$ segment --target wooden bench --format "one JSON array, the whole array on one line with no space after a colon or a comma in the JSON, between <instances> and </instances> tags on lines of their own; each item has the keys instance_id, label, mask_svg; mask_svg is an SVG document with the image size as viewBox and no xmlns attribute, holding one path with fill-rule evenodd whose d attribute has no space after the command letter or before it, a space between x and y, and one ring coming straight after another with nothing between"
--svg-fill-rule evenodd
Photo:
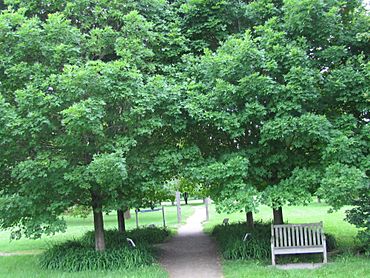
<instances>
[{"instance_id":1,"label":"wooden bench","mask_svg":"<svg viewBox=\"0 0 370 278\"><path fill-rule=\"evenodd\" d=\"M321 221L320 223L298 224L271 225L271 245L272 261L272 265L275 265L275 255L290 254L315 253L323 253L323 262L327 264L327 259L326 240L323 229L323 225Z\"/></svg>"}]
</instances>

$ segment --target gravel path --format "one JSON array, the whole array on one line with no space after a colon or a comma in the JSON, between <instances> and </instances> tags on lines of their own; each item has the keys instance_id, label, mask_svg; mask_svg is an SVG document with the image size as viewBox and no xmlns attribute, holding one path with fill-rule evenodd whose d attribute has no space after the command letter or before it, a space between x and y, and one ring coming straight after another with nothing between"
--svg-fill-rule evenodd
<instances>
[{"instance_id":1,"label":"gravel path","mask_svg":"<svg viewBox=\"0 0 370 278\"><path fill-rule=\"evenodd\" d=\"M169 273L171 278L216 278L223 277L222 274L216 246L212 239L207 235L203 233L201 222L205 220L205 207L196 207L193 215L189 217L185 225L181 226L178 231L178 234L170 240L160 246L162 253L160 261Z\"/></svg>"}]
</instances>

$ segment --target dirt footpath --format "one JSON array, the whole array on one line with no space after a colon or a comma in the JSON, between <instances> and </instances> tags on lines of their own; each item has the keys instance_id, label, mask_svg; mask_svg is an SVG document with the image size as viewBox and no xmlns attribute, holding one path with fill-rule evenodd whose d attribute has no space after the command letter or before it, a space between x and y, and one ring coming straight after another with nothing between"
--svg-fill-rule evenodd
<instances>
[{"instance_id":1,"label":"dirt footpath","mask_svg":"<svg viewBox=\"0 0 370 278\"><path fill-rule=\"evenodd\" d=\"M193 215L187 220L186 224L180 227L177 235L167 242L160 246L162 253L160 261L169 273L171 278L216 278L223 277L215 243L209 236L203 233L201 222L205 220L205 207L196 207Z\"/></svg>"}]
</instances>

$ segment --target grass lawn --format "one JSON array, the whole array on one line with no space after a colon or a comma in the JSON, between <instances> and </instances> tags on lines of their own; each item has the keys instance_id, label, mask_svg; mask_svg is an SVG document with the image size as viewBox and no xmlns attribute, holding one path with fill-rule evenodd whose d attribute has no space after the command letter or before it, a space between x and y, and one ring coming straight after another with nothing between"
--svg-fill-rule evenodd
<instances>
[{"instance_id":1,"label":"grass lawn","mask_svg":"<svg viewBox=\"0 0 370 278\"><path fill-rule=\"evenodd\" d=\"M140 269L136 269L131 271L95 272L89 272L69 273L54 271L42 271L37 265L37 255L20 255L18 256L0 256L0 277L25 277L29 278L34 277L134 277L167 277L167 274L160 266L156 265ZM9 231L0 231L0 253L16 252L19 253L36 252L41 252L46 249L52 244L70 239L81 237L86 232L93 229L92 215L87 218L81 218L66 216L68 229L66 233L45 237L41 239L33 240L23 238L15 241L9 241ZM162 211L158 211L147 213L139 213L139 225L145 225L154 224L158 226L162 226ZM176 207L168 205L165 208L166 225L174 231L177 227L177 222ZM105 215L104 219L105 225L105 229L113 229L117 227L116 213L112 213L109 215ZM131 219L126 220L126 228L131 229L136 227L135 220L135 212L131 210ZM182 206L182 218L184 223L186 218L192 214L192 210L191 206Z\"/></svg>"},{"instance_id":2,"label":"grass lawn","mask_svg":"<svg viewBox=\"0 0 370 278\"><path fill-rule=\"evenodd\" d=\"M319 269L311 270L280 270L269 266L270 262L265 263L253 261L233 261L223 260L223 270L226 278L247 277L330 277L357 277L361 278L370 277L370 261L367 257L355 256L349 252L356 244L355 238L357 230L354 226L344 221L346 207L335 213L328 213L329 206L323 203L314 203L307 206L283 207L284 221L288 223L306 223L323 221L325 232L335 235L341 254L334 257L329 257L329 264ZM229 218L231 222L245 221L245 213L221 214L216 214L213 204L210 209L210 221L204 225L205 232L210 232L214 226L221 223L224 218ZM254 216L255 220L271 221L272 217L272 211L269 207L262 206Z\"/></svg>"}]
</instances>

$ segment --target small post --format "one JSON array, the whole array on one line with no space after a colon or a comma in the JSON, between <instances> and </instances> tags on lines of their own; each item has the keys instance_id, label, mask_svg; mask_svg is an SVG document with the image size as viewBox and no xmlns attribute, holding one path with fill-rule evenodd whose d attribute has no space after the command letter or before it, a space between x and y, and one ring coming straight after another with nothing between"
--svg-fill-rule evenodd
<instances>
[{"instance_id":1,"label":"small post","mask_svg":"<svg viewBox=\"0 0 370 278\"><path fill-rule=\"evenodd\" d=\"M136 228L139 228L138 215L138 209L135 209L136 224Z\"/></svg>"},{"instance_id":2,"label":"small post","mask_svg":"<svg viewBox=\"0 0 370 278\"><path fill-rule=\"evenodd\" d=\"M177 218L179 225L181 222L181 213L180 192L178 191L176 191L176 197L177 213Z\"/></svg>"},{"instance_id":3,"label":"small post","mask_svg":"<svg viewBox=\"0 0 370 278\"><path fill-rule=\"evenodd\" d=\"M164 206L162 204L162 211L163 225L164 229L166 227L165 218Z\"/></svg>"},{"instance_id":4,"label":"small post","mask_svg":"<svg viewBox=\"0 0 370 278\"><path fill-rule=\"evenodd\" d=\"M205 201L206 215L206 221L209 221L209 205L208 207L210 198L208 196L206 199L205 197Z\"/></svg>"},{"instance_id":5,"label":"small post","mask_svg":"<svg viewBox=\"0 0 370 278\"><path fill-rule=\"evenodd\" d=\"M275 266L276 264L275 260L274 247L275 240L274 233L274 227L272 223L271 225L271 251L272 261L272 265Z\"/></svg>"}]
</instances>

